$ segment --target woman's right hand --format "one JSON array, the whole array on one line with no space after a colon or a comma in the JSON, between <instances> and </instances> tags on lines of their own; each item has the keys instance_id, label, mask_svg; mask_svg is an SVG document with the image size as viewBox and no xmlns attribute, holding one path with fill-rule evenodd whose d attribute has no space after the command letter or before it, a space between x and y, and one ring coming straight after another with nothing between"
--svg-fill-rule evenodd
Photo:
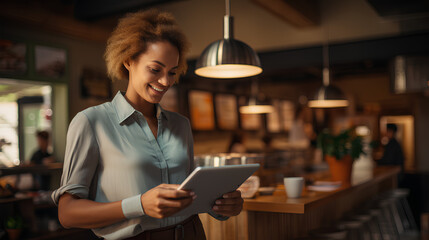
<instances>
[{"instance_id":1,"label":"woman's right hand","mask_svg":"<svg viewBox=\"0 0 429 240\"><path fill-rule=\"evenodd\" d=\"M177 184L161 184L141 195L141 201L143 209L146 215L156 218L164 218L170 216L179 211L189 206L196 197L196 195L192 192L184 190L176 190L180 186Z\"/></svg>"}]
</instances>

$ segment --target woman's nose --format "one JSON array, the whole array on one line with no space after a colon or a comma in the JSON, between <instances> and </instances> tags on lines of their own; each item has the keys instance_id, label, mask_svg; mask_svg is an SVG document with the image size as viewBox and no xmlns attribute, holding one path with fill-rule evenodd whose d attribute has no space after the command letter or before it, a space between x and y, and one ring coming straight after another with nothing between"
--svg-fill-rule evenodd
<instances>
[{"instance_id":1,"label":"woman's nose","mask_svg":"<svg viewBox=\"0 0 429 240\"><path fill-rule=\"evenodd\" d=\"M162 76L161 78L159 78L158 82L164 86L169 86L169 79L168 75L166 75Z\"/></svg>"}]
</instances>

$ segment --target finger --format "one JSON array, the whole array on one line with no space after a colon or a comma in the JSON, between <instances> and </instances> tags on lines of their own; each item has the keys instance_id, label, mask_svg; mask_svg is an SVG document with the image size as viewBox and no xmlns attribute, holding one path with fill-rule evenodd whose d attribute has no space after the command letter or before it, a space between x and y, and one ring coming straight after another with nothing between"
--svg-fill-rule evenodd
<instances>
[{"instance_id":1,"label":"finger","mask_svg":"<svg viewBox=\"0 0 429 240\"><path fill-rule=\"evenodd\" d=\"M164 208L166 209L162 209L162 216L165 217L163 218L168 217L182 210L184 208Z\"/></svg>"},{"instance_id":2,"label":"finger","mask_svg":"<svg viewBox=\"0 0 429 240\"><path fill-rule=\"evenodd\" d=\"M240 209L235 209L219 210L221 209L215 210L213 208L213 212L220 215L225 216L229 216L227 217L234 216L238 215L241 211Z\"/></svg>"},{"instance_id":3,"label":"finger","mask_svg":"<svg viewBox=\"0 0 429 240\"><path fill-rule=\"evenodd\" d=\"M213 211L217 214L223 216L230 217L235 216L239 214L239 212L235 212L223 211Z\"/></svg>"},{"instance_id":4,"label":"finger","mask_svg":"<svg viewBox=\"0 0 429 240\"><path fill-rule=\"evenodd\" d=\"M243 203L243 199L241 198L235 198L231 199L219 199L215 201L215 205L241 205Z\"/></svg>"},{"instance_id":5,"label":"finger","mask_svg":"<svg viewBox=\"0 0 429 240\"><path fill-rule=\"evenodd\" d=\"M175 190L181 185L177 184L161 184L157 186L157 188L168 189Z\"/></svg>"},{"instance_id":6,"label":"finger","mask_svg":"<svg viewBox=\"0 0 429 240\"><path fill-rule=\"evenodd\" d=\"M180 190L172 189L168 189L160 188L159 191L158 196L164 198L173 198L171 199L180 198L187 198L191 197L195 195L196 194L190 191Z\"/></svg>"},{"instance_id":7,"label":"finger","mask_svg":"<svg viewBox=\"0 0 429 240\"><path fill-rule=\"evenodd\" d=\"M241 192L237 190L235 191L223 194L222 197L225 198L240 198L241 196Z\"/></svg>"},{"instance_id":8,"label":"finger","mask_svg":"<svg viewBox=\"0 0 429 240\"><path fill-rule=\"evenodd\" d=\"M179 210L184 208L188 206L192 203L193 199L191 198L184 198L182 199L161 199L159 204L159 208L165 209L170 208L176 208Z\"/></svg>"},{"instance_id":9,"label":"finger","mask_svg":"<svg viewBox=\"0 0 429 240\"><path fill-rule=\"evenodd\" d=\"M214 211L236 211L241 210L242 206L240 205L214 205L213 208Z\"/></svg>"},{"instance_id":10,"label":"finger","mask_svg":"<svg viewBox=\"0 0 429 240\"><path fill-rule=\"evenodd\" d=\"M192 199L181 200L179 205L177 202L180 202L178 201L172 201L176 203L172 203L171 200L167 200L162 204L165 206L160 206L159 210L159 214L161 217L162 218L170 216L178 212L187 207L192 203ZM169 205L171 206L166 206L163 204Z\"/></svg>"},{"instance_id":11,"label":"finger","mask_svg":"<svg viewBox=\"0 0 429 240\"><path fill-rule=\"evenodd\" d=\"M153 214L147 214L149 215L156 218L164 218L170 216L175 213L189 206L192 202L192 198L188 198L188 199L179 200L165 199L160 199L156 206L151 212Z\"/></svg>"},{"instance_id":12,"label":"finger","mask_svg":"<svg viewBox=\"0 0 429 240\"><path fill-rule=\"evenodd\" d=\"M215 213L220 215L227 216L234 216L238 215L241 211L242 210L241 206L232 207L228 207L222 206L224 207L214 207L213 210Z\"/></svg>"}]
</instances>

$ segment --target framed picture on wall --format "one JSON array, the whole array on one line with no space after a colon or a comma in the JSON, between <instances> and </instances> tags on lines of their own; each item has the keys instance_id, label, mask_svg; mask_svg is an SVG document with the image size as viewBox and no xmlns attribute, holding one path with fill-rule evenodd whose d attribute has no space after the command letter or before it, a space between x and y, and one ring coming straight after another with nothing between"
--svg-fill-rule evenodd
<instances>
[{"instance_id":1,"label":"framed picture on wall","mask_svg":"<svg viewBox=\"0 0 429 240\"><path fill-rule=\"evenodd\" d=\"M5 39L0 39L0 74L15 75L22 75L26 74L28 69L27 56L27 46L26 44Z\"/></svg>"},{"instance_id":2,"label":"framed picture on wall","mask_svg":"<svg viewBox=\"0 0 429 240\"><path fill-rule=\"evenodd\" d=\"M268 113L267 116L267 127L268 131L275 133L280 132L282 129L282 125L280 119L280 100L273 100L272 103L274 110L272 113Z\"/></svg>"},{"instance_id":3,"label":"framed picture on wall","mask_svg":"<svg viewBox=\"0 0 429 240\"><path fill-rule=\"evenodd\" d=\"M101 71L86 67L87 68L83 68L80 79L81 89L81 96L84 98L93 98L103 100L110 100L112 96L111 92L112 90L112 86L111 81L103 71Z\"/></svg>"},{"instance_id":4,"label":"framed picture on wall","mask_svg":"<svg viewBox=\"0 0 429 240\"><path fill-rule=\"evenodd\" d=\"M295 116L295 107L293 103L294 102L283 100L281 101L280 102L280 117L282 125L284 130L289 131L291 128L294 121Z\"/></svg>"},{"instance_id":5,"label":"framed picture on wall","mask_svg":"<svg viewBox=\"0 0 429 240\"><path fill-rule=\"evenodd\" d=\"M242 129L247 130L257 130L261 129L262 125L262 119L260 114L240 114Z\"/></svg>"},{"instance_id":6,"label":"framed picture on wall","mask_svg":"<svg viewBox=\"0 0 429 240\"><path fill-rule=\"evenodd\" d=\"M39 77L51 79L59 79L65 76L66 72L67 56L65 49L47 46L40 45L36 45L34 50L35 70L35 74Z\"/></svg>"},{"instance_id":7,"label":"framed picture on wall","mask_svg":"<svg viewBox=\"0 0 429 240\"><path fill-rule=\"evenodd\" d=\"M195 90L189 91L189 102L191 121L192 128L195 130L214 130L215 128L214 112L213 101L213 96L210 92Z\"/></svg>"},{"instance_id":8,"label":"framed picture on wall","mask_svg":"<svg viewBox=\"0 0 429 240\"><path fill-rule=\"evenodd\" d=\"M237 101L236 96L229 94L218 94L215 96L216 116L219 129L226 130L234 130L238 128L238 120Z\"/></svg>"}]
</instances>

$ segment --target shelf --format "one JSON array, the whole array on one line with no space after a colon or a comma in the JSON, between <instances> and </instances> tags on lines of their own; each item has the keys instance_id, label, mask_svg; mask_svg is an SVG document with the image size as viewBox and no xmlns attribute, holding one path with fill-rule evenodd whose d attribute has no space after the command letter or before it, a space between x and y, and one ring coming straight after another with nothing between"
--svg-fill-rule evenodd
<instances>
[{"instance_id":1,"label":"shelf","mask_svg":"<svg viewBox=\"0 0 429 240\"><path fill-rule=\"evenodd\" d=\"M63 163L49 163L51 164L41 165L36 165L20 166L9 168L0 168L0 177L3 176L20 174L27 173L41 173L39 174L47 173L51 173L57 171L61 171L63 166Z\"/></svg>"},{"instance_id":2,"label":"shelf","mask_svg":"<svg viewBox=\"0 0 429 240\"><path fill-rule=\"evenodd\" d=\"M24 197L20 198L11 197L7 198L0 198L0 204L4 204L15 203L15 202L31 200L31 202L33 198L31 197Z\"/></svg>"}]
</instances>

